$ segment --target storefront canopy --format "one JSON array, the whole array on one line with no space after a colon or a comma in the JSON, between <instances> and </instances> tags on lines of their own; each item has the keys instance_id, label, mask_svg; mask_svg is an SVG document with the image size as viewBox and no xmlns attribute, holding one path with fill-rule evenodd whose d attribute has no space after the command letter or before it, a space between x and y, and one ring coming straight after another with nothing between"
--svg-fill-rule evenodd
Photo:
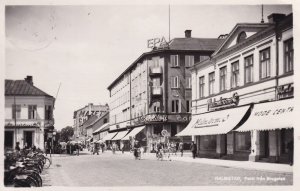
<instances>
[{"instance_id":1,"label":"storefront canopy","mask_svg":"<svg viewBox=\"0 0 300 191\"><path fill-rule=\"evenodd\" d=\"M106 123L104 124L95 130L93 133L94 134L98 133L103 129L108 126L109 126L109 123Z\"/></svg>"},{"instance_id":2,"label":"storefront canopy","mask_svg":"<svg viewBox=\"0 0 300 191\"><path fill-rule=\"evenodd\" d=\"M103 139L103 141L112 140L112 137L113 139L115 135L116 137L117 132L113 132L115 133L108 133Z\"/></svg>"},{"instance_id":3,"label":"storefront canopy","mask_svg":"<svg viewBox=\"0 0 300 191\"><path fill-rule=\"evenodd\" d=\"M289 100L284 100L272 102L263 103L259 104L255 104L253 109L249 118L240 128L236 129L236 131L245 132L245 131L256 130L272 130L286 128L292 128L293 126L293 115L294 103L292 99L287 99Z\"/></svg>"},{"instance_id":4,"label":"storefront canopy","mask_svg":"<svg viewBox=\"0 0 300 191\"><path fill-rule=\"evenodd\" d=\"M137 127L135 128L123 138L121 139L124 140L129 140L129 137L134 137L141 131L146 127L144 126L140 126L142 127Z\"/></svg>"},{"instance_id":5,"label":"storefront canopy","mask_svg":"<svg viewBox=\"0 0 300 191\"><path fill-rule=\"evenodd\" d=\"M126 130L126 131L117 132L119 133L111 140L117 141L115 140L120 140L130 131Z\"/></svg>"},{"instance_id":6,"label":"storefront canopy","mask_svg":"<svg viewBox=\"0 0 300 191\"><path fill-rule=\"evenodd\" d=\"M245 106L243 107L233 108L220 111L211 112L193 116L191 121L185 129L176 135L177 136L182 136L203 135L208 135L225 134L227 133L236 127L245 115L247 111L248 111L250 106Z\"/></svg>"}]
</instances>

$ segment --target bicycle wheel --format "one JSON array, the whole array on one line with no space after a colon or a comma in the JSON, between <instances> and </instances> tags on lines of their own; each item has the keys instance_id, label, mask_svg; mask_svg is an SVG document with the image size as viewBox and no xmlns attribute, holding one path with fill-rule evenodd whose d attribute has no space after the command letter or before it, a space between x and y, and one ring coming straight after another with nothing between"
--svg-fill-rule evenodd
<instances>
[{"instance_id":1,"label":"bicycle wheel","mask_svg":"<svg viewBox=\"0 0 300 191\"><path fill-rule=\"evenodd\" d=\"M38 180L33 176L29 175L26 179L26 182L28 182L31 188L32 187L38 187L39 185Z\"/></svg>"},{"instance_id":2,"label":"bicycle wheel","mask_svg":"<svg viewBox=\"0 0 300 191\"><path fill-rule=\"evenodd\" d=\"M50 167L51 163L50 159L46 157L45 157L44 161L45 160L44 168L47 169Z\"/></svg>"}]
</instances>

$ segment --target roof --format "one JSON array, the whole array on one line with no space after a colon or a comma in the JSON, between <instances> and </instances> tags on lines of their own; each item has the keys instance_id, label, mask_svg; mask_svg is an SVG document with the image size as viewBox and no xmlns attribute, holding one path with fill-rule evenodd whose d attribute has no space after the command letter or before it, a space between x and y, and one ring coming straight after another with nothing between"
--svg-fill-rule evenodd
<instances>
[{"instance_id":1,"label":"roof","mask_svg":"<svg viewBox=\"0 0 300 191\"><path fill-rule=\"evenodd\" d=\"M205 51L209 51L214 52L224 40L225 39L209 38L176 38L172 40L171 40L168 47L160 49L153 49L152 51L143 53L140 57L133 62L124 72L109 85L107 89L110 90L114 84L116 84L123 76L125 74L132 68L142 59L146 56L160 53L164 52L175 51L200 51L198 52Z\"/></svg>"},{"instance_id":2,"label":"roof","mask_svg":"<svg viewBox=\"0 0 300 191\"><path fill-rule=\"evenodd\" d=\"M52 97L52 98L54 97L50 95L41 90L33 85L32 85L24 80L5 80L5 95L7 96L11 95L26 96L41 96Z\"/></svg>"},{"instance_id":3,"label":"roof","mask_svg":"<svg viewBox=\"0 0 300 191\"><path fill-rule=\"evenodd\" d=\"M215 51L218 47L224 40L225 39L207 38L176 38L170 42L169 49L174 50L187 50L206 51Z\"/></svg>"},{"instance_id":4,"label":"roof","mask_svg":"<svg viewBox=\"0 0 300 191\"><path fill-rule=\"evenodd\" d=\"M87 119L82 125L85 129L86 128L92 125L98 121L99 117L95 115L93 115Z\"/></svg>"},{"instance_id":5,"label":"roof","mask_svg":"<svg viewBox=\"0 0 300 191\"><path fill-rule=\"evenodd\" d=\"M94 134L100 132L102 129L102 131L106 129L109 129L109 123L106 123L104 124L98 128L92 133Z\"/></svg>"}]
</instances>

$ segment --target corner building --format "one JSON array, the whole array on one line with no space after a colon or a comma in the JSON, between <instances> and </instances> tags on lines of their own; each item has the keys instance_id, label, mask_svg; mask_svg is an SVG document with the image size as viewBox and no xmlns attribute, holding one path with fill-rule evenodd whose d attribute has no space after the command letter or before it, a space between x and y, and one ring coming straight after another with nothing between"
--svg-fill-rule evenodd
<instances>
[{"instance_id":1,"label":"corner building","mask_svg":"<svg viewBox=\"0 0 300 191\"><path fill-rule=\"evenodd\" d=\"M209 57L224 40L220 39L191 38L191 30L185 30L185 38L176 38L172 40L167 45L155 48L152 51L144 53L125 70L108 88L110 95L110 128L109 132L115 134L107 137L119 144L124 144L127 149L133 139L138 139L147 151L151 151L158 141L167 142L161 135L162 130L166 130L168 133L169 140L179 140L175 135L186 127L190 119L191 113L191 102L192 96L191 73L189 69L196 63ZM188 142L190 141L190 136L181 138Z\"/></svg>"},{"instance_id":2,"label":"corner building","mask_svg":"<svg viewBox=\"0 0 300 191\"><path fill-rule=\"evenodd\" d=\"M192 70L192 119L189 125L177 136L185 136L190 135L197 144L198 156L203 157L257 161L278 162L284 163L288 162L288 144L294 140L293 124L294 94L294 82L293 78L294 70L293 25L293 15L270 14L268 23L241 23L236 25L222 44L213 54L211 58L195 64Z\"/></svg>"}]
</instances>

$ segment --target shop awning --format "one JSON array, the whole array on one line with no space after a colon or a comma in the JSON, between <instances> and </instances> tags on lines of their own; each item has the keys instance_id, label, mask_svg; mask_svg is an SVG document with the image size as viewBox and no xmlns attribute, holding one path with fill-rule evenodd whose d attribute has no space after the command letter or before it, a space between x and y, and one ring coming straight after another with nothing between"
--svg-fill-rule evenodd
<instances>
[{"instance_id":1,"label":"shop awning","mask_svg":"<svg viewBox=\"0 0 300 191\"><path fill-rule=\"evenodd\" d=\"M191 121L185 129L176 135L177 136L182 136L203 135L208 135L225 134L232 130L232 129L236 128L239 123L245 115L247 111L248 111L250 106L245 106L243 107L233 108L220 111L211 112L193 116Z\"/></svg>"},{"instance_id":2,"label":"shop awning","mask_svg":"<svg viewBox=\"0 0 300 191\"><path fill-rule=\"evenodd\" d=\"M118 133L112 140L116 140L114 141L118 140L121 140L128 132L128 130L119 132Z\"/></svg>"},{"instance_id":3,"label":"shop awning","mask_svg":"<svg viewBox=\"0 0 300 191\"><path fill-rule=\"evenodd\" d=\"M103 129L108 126L109 126L109 123L106 123L104 124L95 130L92 134L94 134L98 133Z\"/></svg>"},{"instance_id":4,"label":"shop awning","mask_svg":"<svg viewBox=\"0 0 300 191\"><path fill-rule=\"evenodd\" d=\"M293 117L294 103L293 99L287 99L289 100L284 100L264 103L256 104L255 104L253 109L249 118L242 126L235 130L238 131L243 132L253 130L272 130L286 128L292 128L294 119Z\"/></svg>"},{"instance_id":5,"label":"shop awning","mask_svg":"<svg viewBox=\"0 0 300 191\"><path fill-rule=\"evenodd\" d=\"M123 138L121 139L124 140L129 140L129 137L134 137L141 131L146 127L144 126L140 126L142 127L137 127L135 128Z\"/></svg>"},{"instance_id":6,"label":"shop awning","mask_svg":"<svg viewBox=\"0 0 300 191\"><path fill-rule=\"evenodd\" d=\"M113 132L115 133L108 133L103 139L103 141L112 140L112 137L113 139L115 135L116 137L117 132Z\"/></svg>"}]
</instances>

